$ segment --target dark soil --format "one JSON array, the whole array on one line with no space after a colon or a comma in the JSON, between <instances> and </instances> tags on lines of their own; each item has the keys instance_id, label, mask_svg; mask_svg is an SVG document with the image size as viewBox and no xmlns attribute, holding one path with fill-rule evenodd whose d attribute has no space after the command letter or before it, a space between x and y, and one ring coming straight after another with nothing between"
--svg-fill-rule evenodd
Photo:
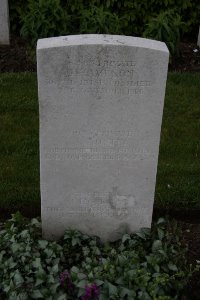
<instances>
[{"instance_id":1,"label":"dark soil","mask_svg":"<svg viewBox=\"0 0 200 300\"><path fill-rule=\"evenodd\" d=\"M31 53L28 49L28 43L24 41L18 37L11 36L11 41L10 46L0 46L0 72L26 72L24 71L35 72L36 70L36 62L34 53L30 54ZM184 41L180 43L180 55L173 59L169 66L169 71L184 72L200 72L200 50L197 46L195 41L191 42L192 41Z\"/></svg>"},{"instance_id":2,"label":"dark soil","mask_svg":"<svg viewBox=\"0 0 200 300\"><path fill-rule=\"evenodd\" d=\"M0 72L24 72L28 71L31 72L35 72L36 70L36 64L35 59L31 57L31 52L28 48L28 43L27 43L20 38L18 37L12 37L11 35L10 45L8 46L4 46L0 45Z\"/></svg>"},{"instance_id":3,"label":"dark soil","mask_svg":"<svg viewBox=\"0 0 200 300\"><path fill-rule=\"evenodd\" d=\"M182 41L184 42L180 43L180 52L179 56L178 56L172 60L172 62L169 66L169 71L182 72L200 72L200 48L195 44L197 43L186 41Z\"/></svg>"},{"instance_id":4,"label":"dark soil","mask_svg":"<svg viewBox=\"0 0 200 300\"><path fill-rule=\"evenodd\" d=\"M196 264L198 260L200 264L200 224L184 223L183 226L183 238L186 242L188 245L188 250L189 248L188 255L188 259L189 263L194 264ZM200 271L199 271L195 273L194 272L193 277L192 277L188 286L188 292L187 292L189 300L199 300L200 298Z\"/></svg>"},{"instance_id":5,"label":"dark soil","mask_svg":"<svg viewBox=\"0 0 200 300\"><path fill-rule=\"evenodd\" d=\"M34 55L31 56L27 46L28 44L20 38L16 37L11 37L11 42L10 46L0 46L0 72L36 72L36 63ZM180 212L168 211L168 215L176 219L183 229L183 241L188 244L189 251L188 252L188 259L191 264L196 264L196 261L200 261L200 211L197 211L185 213ZM200 51L195 42L187 41L183 41L180 45L180 55L173 60L169 67L169 71L184 72L200 72ZM188 286L187 296L181 300L200 300L200 272L196 272L193 276ZM162 216L166 215L166 211L159 211L155 209L154 212L154 219L156 220L158 216ZM0 215L0 219L4 219L8 217L7 213L1 212ZM39 213L34 212L32 217L36 216ZM31 217L30 213L25 213L26 216Z\"/></svg>"}]
</instances>

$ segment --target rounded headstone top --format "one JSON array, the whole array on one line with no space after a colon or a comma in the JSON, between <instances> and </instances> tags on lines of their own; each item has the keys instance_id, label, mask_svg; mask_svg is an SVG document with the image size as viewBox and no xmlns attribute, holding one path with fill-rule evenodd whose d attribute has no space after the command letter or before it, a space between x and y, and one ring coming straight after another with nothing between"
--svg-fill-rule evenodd
<instances>
[{"instance_id":1,"label":"rounded headstone top","mask_svg":"<svg viewBox=\"0 0 200 300\"><path fill-rule=\"evenodd\" d=\"M113 45L130 46L142 48L146 48L154 50L161 51L169 53L168 49L165 43L149 39L142 38L129 36L117 35L95 34L84 34L82 35L72 35L56 37L49 38L39 39L37 45L37 50L48 48L63 47L68 46L91 45Z\"/></svg>"}]
</instances>

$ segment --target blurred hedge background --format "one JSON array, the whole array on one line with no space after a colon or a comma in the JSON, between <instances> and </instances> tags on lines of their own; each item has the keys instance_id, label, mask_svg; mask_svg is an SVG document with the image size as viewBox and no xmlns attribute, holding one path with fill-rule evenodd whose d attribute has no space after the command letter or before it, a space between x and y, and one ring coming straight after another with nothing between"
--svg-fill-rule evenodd
<instances>
[{"instance_id":1,"label":"blurred hedge background","mask_svg":"<svg viewBox=\"0 0 200 300\"><path fill-rule=\"evenodd\" d=\"M103 0L34 0L9 0L10 11L11 33L18 36L20 35L28 40L30 46L34 47L38 38L72 34L97 33L119 34L135 36L142 36L166 42L172 55L178 53L178 44L182 34L197 36L200 20L200 0Z\"/></svg>"}]
</instances>

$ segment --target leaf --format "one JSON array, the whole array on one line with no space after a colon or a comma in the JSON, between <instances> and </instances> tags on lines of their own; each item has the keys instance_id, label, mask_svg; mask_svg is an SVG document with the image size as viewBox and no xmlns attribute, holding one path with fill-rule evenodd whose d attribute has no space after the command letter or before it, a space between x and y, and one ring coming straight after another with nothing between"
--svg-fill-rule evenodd
<instances>
[{"instance_id":1,"label":"leaf","mask_svg":"<svg viewBox=\"0 0 200 300\"><path fill-rule=\"evenodd\" d=\"M84 279L85 280L81 280L76 286L80 288L85 288L88 282L88 281Z\"/></svg>"},{"instance_id":2,"label":"leaf","mask_svg":"<svg viewBox=\"0 0 200 300\"><path fill-rule=\"evenodd\" d=\"M13 253L17 252L20 248L20 245L16 243L13 243L11 247L11 249Z\"/></svg>"},{"instance_id":3,"label":"leaf","mask_svg":"<svg viewBox=\"0 0 200 300\"><path fill-rule=\"evenodd\" d=\"M53 253L52 249L46 248L44 251L44 252L47 256L49 259L53 254Z\"/></svg>"},{"instance_id":4,"label":"leaf","mask_svg":"<svg viewBox=\"0 0 200 300\"><path fill-rule=\"evenodd\" d=\"M31 221L31 225L40 226L40 222L35 218L34 217Z\"/></svg>"},{"instance_id":5,"label":"leaf","mask_svg":"<svg viewBox=\"0 0 200 300\"><path fill-rule=\"evenodd\" d=\"M40 258L35 258L35 260L33 262L33 267L36 268L41 268L41 262Z\"/></svg>"},{"instance_id":6,"label":"leaf","mask_svg":"<svg viewBox=\"0 0 200 300\"><path fill-rule=\"evenodd\" d=\"M45 273L44 269L40 268L35 272L36 278L41 278L46 280L46 271Z\"/></svg>"},{"instance_id":7,"label":"leaf","mask_svg":"<svg viewBox=\"0 0 200 300\"><path fill-rule=\"evenodd\" d=\"M124 287L123 286L120 293L120 297L122 297L124 299L125 296L133 297L134 296L135 298L136 295L134 291Z\"/></svg>"},{"instance_id":8,"label":"leaf","mask_svg":"<svg viewBox=\"0 0 200 300\"><path fill-rule=\"evenodd\" d=\"M158 250L158 252L166 258L167 258L167 253L163 250Z\"/></svg>"},{"instance_id":9,"label":"leaf","mask_svg":"<svg viewBox=\"0 0 200 300\"><path fill-rule=\"evenodd\" d=\"M148 294L146 291L141 291L138 293L139 299L150 300L152 299Z\"/></svg>"},{"instance_id":10,"label":"leaf","mask_svg":"<svg viewBox=\"0 0 200 300\"><path fill-rule=\"evenodd\" d=\"M108 297L102 294L100 294L99 299L100 300L108 300Z\"/></svg>"},{"instance_id":11,"label":"leaf","mask_svg":"<svg viewBox=\"0 0 200 300\"><path fill-rule=\"evenodd\" d=\"M103 265L107 264L108 263L107 259L106 259L102 257L101 262Z\"/></svg>"},{"instance_id":12,"label":"leaf","mask_svg":"<svg viewBox=\"0 0 200 300\"><path fill-rule=\"evenodd\" d=\"M6 254L6 251L4 250L3 249L0 253L0 262L1 262L4 254Z\"/></svg>"},{"instance_id":13,"label":"leaf","mask_svg":"<svg viewBox=\"0 0 200 300\"><path fill-rule=\"evenodd\" d=\"M135 277L136 273L136 270L129 270L127 273L130 277L131 278Z\"/></svg>"},{"instance_id":14,"label":"leaf","mask_svg":"<svg viewBox=\"0 0 200 300\"><path fill-rule=\"evenodd\" d=\"M28 298L28 294L25 292L21 292L23 293L18 293L17 297L14 298L17 300L27 300Z\"/></svg>"},{"instance_id":15,"label":"leaf","mask_svg":"<svg viewBox=\"0 0 200 300\"><path fill-rule=\"evenodd\" d=\"M8 286L4 286L3 291L6 293L8 293L11 288L10 285L6 285Z\"/></svg>"},{"instance_id":16,"label":"leaf","mask_svg":"<svg viewBox=\"0 0 200 300\"><path fill-rule=\"evenodd\" d=\"M17 284L17 286L23 283L24 281L23 277L22 276L18 270L17 271L14 276L13 280L16 286Z\"/></svg>"},{"instance_id":17,"label":"leaf","mask_svg":"<svg viewBox=\"0 0 200 300\"><path fill-rule=\"evenodd\" d=\"M48 243L48 241L44 240L38 240L38 243L41 249L45 249L47 247Z\"/></svg>"},{"instance_id":18,"label":"leaf","mask_svg":"<svg viewBox=\"0 0 200 300\"><path fill-rule=\"evenodd\" d=\"M72 272L76 274L79 273L79 269L75 266L74 265L71 269L71 273Z\"/></svg>"},{"instance_id":19,"label":"leaf","mask_svg":"<svg viewBox=\"0 0 200 300\"><path fill-rule=\"evenodd\" d=\"M157 229L158 233L159 239L162 240L164 236L164 231L161 229L159 228Z\"/></svg>"},{"instance_id":20,"label":"leaf","mask_svg":"<svg viewBox=\"0 0 200 300\"><path fill-rule=\"evenodd\" d=\"M147 236L149 236L151 233L151 229L147 227L143 227L145 228L141 228L141 232L145 234Z\"/></svg>"},{"instance_id":21,"label":"leaf","mask_svg":"<svg viewBox=\"0 0 200 300\"><path fill-rule=\"evenodd\" d=\"M135 233L136 235L144 240L146 240L146 237L144 233L140 231Z\"/></svg>"},{"instance_id":22,"label":"leaf","mask_svg":"<svg viewBox=\"0 0 200 300\"><path fill-rule=\"evenodd\" d=\"M111 7L110 6L110 0L107 0L106 3L107 8Z\"/></svg>"},{"instance_id":23,"label":"leaf","mask_svg":"<svg viewBox=\"0 0 200 300\"><path fill-rule=\"evenodd\" d=\"M165 219L163 218L159 218L156 224L158 225L161 224L166 223Z\"/></svg>"},{"instance_id":24,"label":"leaf","mask_svg":"<svg viewBox=\"0 0 200 300\"><path fill-rule=\"evenodd\" d=\"M30 236L29 233L29 231L27 230L23 230L20 235L21 235L22 238L25 238Z\"/></svg>"},{"instance_id":25,"label":"leaf","mask_svg":"<svg viewBox=\"0 0 200 300\"><path fill-rule=\"evenodd\" d=\"M178 271L178 270L177 266L171 263L169 263L168 266L169 270L174 271L174 272Z\"/></svg>"},{"instance_id":26,"label":"leaf","mask_svg":"<svg viewBox=\"0 0 200 300\"><path fill-rule=\"evenodd\" d=\"M76 296L81 297L85 292L85 288L79 288L78 295Z\"/></svg>"},{"instance_id":27,"label":"leaf","mask_svg":"<svg viewBox=\"0 0 200 300\"><path fill-rule=\"evenodd\" d=\"M51 294L55 294L57 289L60 285L60 283L56 282L58 283L51 284L50 288Z\"/></svg>"},{"instance_id":28,"label":"leaf","mask_svg":"<svg viewBox=\"0 0 200 300\"><path fill-rule=\"evenodd\" d=\"M35 290L31 293L33 294L31 295L33 299L44 299L43 295L41 294L40 290Z\"/></svg>"},{"instance_id":29,"label":"leaf","mask_svg":"<svg viewBox=\"0 0 200 300\"><path fill-rule=\"evenodd\" d=\"M52 268L52 272L55 273L53 274L58 273L59 269L58 264L54 265Z\"/></svg>"},{"instance_id":30,"label":"leaf","mask_svg":"<svg viewBox=\"0 0 200 300\"><path fill-rule=\"evenodd\" d=\"M153 266L156 272L159 273L160 271L160 266L158 264L154 264Z\"/></svg>"},{"instance_id":31,"label":"leaf","mask_svg":"<svg viewBox=\"0 0 200 300\"><path fill-rule=\"evenodd\" d=\"M9 269L13 269L16 265L17 267L17 263L15 262L11 262L9 266Z\"/></svg>"},{"instance_id":32,"label":"leaf","mask_svg":"<svg viewBox=\"0 0 200 300\"><path fill-rule=\"evenodd\" d=\"M60 296L56 299L59 300L67 300L67 296L64 294Z\"/></svg>"},{"instance_id":33,"label":"leaf","mask_svg":"<svg viewBox=\"0 0 200 300\"><path fill-rule=\"evenodd\" d=\"M77 278L78 276L79 281L80 280L87 278L87 276L83 273L78 273Z\"/></svg>"},{"instance_id":34,"label":"leaf","mask_svg":"<svg viewBox=\"0 0 200 300\"><path fill-rule=\"evenodd\" d=\"M44 284L44 280L40 278L37 278L35 285L36 287L42 284L43 282Z\"/></svg>"},{"instance_id":35,"label":"leaf","mask_svg":"<svg viewBox=\"0 0 200 300\"><path fill-rule=\"evenodd\" d=\"M152 248L152 252L157 252L157 251L162 249L162 242L159 240L155 240L153 243Z\"/></svg>"},{"instance_id":36,"label":"leaf","mask_svg":"<svg viewBox=\"0 0 200 300\"><path fill-rule=\"evenodd\" d=\"M160 273L155 273L151 275L153 276L151 277L156 278L160 276Z\"/></svg>"},{"instance_id":37,"label":"leaf","mask_svg":"<svg viewBox=\"0 0 200 300\"><path fill-rule=\"evenodd\" d=\"M126 240L130 240L131 239L130 235L126 234L125 235L124 234L122 238L122 242L123 244Z\"/></svg>"},{"instance_id":38,"label":"leaf","mask_svg":"<svg viewBox=\"0 0 200 300\"><path fill-rule=\"evenodd\" d=\"M80 239L78 238L72 238L72 246L79 245L81 245Z\"/></svg>"},{"instance_id":39,"label":"leaf","mask_svg":"<svg viewBox=\"0 0 200 300\"><path fill-rule=\"evenodd\" d=\"M97 286L100 286L104 284L104 281L97 279L96 278L95 282Z\"/></svg>"},{"instance_id":40,"label":"leaf","mask_svg":"<svg viewBox=\"0 0 200 300\"><path fill-rule=\"evenodd\" d=\"M52 276L54 275L49 274L47 277L47 282L50 283L54 283L55 281L54 277Z\"/></svg>"},{"instance_id":41,"label":"leaf","mask_svg":"<svg viewBox=\"0 0 200 300\"><path fill-rule=\"evenodd\" d=\"M55 300L67 300L67 296L64 294L62 295L61 295Z\"/></svg>"},{"instance_id":42,"label":"leaf","mask_svg":"<svg viewBox=\"0 0 200 300\"><path fill-rule=\"evenodd\" d=\"M112 295L116 295L117 293L117 287L113 285L110 283L108 283L109 295L111 296Z\"/></svg>"},{"instance_id":43,"label":"leaf","mask_svg":"<svg viewBox=\"0 0 200 300\"><path fill-rule=\"evenodd\" d=\"M88 279L93 280L94 276L92 270L88 275Z\"/></svg>"}]
</instances>

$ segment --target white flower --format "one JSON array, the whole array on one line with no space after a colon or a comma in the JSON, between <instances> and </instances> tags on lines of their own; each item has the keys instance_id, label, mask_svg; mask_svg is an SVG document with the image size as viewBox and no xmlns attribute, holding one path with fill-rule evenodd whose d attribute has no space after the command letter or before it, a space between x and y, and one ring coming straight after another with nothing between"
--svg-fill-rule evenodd
<instances>
[{"instance_id":1,"label":"white flower","mask_svg":"<svg viewBox=\"0 0 200 300\"><path fill-rule=\"evenodd\" d=\"M200 260L196 260L196 263L199 264L200 264Z\"/></svg>"}]
</instances>

